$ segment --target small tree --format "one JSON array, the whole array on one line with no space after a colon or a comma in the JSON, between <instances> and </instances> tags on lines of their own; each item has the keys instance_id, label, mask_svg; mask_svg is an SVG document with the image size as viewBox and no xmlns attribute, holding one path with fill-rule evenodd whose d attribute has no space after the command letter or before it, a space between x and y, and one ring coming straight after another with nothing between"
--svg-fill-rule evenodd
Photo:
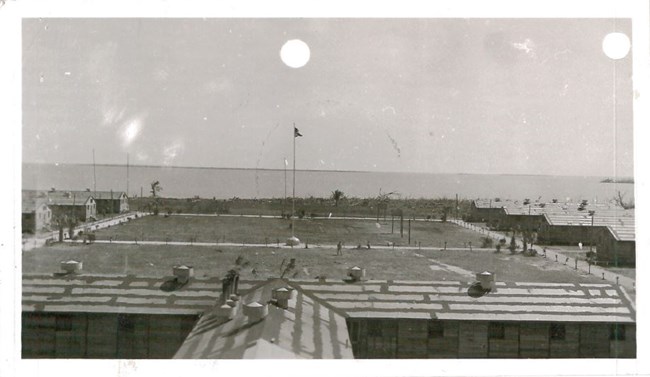
<instances>
[{"instance_id":1,"label":"small tree","mask_svg":"<svg viewBox=\"0 0 650 377\"><path fill-rule=\"evenodd\" d=\"M69 237L72 238L73 238L74 233L74 229L78 224L76 217L68 217L67 220L67 224L69 232Z\"/></svg>"},{"instance_id":2,"label":"small tree","mask_svg":"<svg viewBox=\"0 0 650 377\"><path fill-rule=\"evenodd\" d=\"M159 192L162 191L162 186L160 186L160 182L159 181L155 181L151 183L151 187L152 207L154 215L158 215L159 212L160 198L158 195Z\"/></svg>"},{"instance_id":3,"label":"small tree","mask_svg":"<svg viewBox=\"0 0 650 377\"><path fill-rule=\"evenodd\" d=\"M517 247L515 237L514 231L513 234L511 238L509 247L508 248L509 250L513 255L516 251Z\"/></svg>"},{"instance_id":4,"label":"small tree","mask_svg":"<svg viewBox=\"0 0 650 377\"><path fill-rule=\"evenodd\" d=\"M451 207L447 206L445 206L442 213L441 220L442 222L446 222L447 221L448 213L451 211Z\"/></svg>"},{"instance_id":5,"label":"small tree","mask_svg":"<svg viewBox=\"0 0 650 377\"><path fill-rule=\"evenodd\" d=\"M336 189L336 190L332 192L331 197L335 202L335 206L338 206L339 201L345 197L343 191Z\"/></svg>"},{"instance_id":6,"label":"small tree","mask_svg":"<svg viewBox=\"0 0 650 377\"><path fill-rule=\"evenodd\" d=\"M620 191L617 191L617 195L614 199L614 200L618 205L624 209L634 209L635 205L634 200L625 201L624 196Z\"/></svg>"},{"instance_id":7,"label":"small tree","mask_svg":"<svg viewBox=\"0 0 650 377\"><path fill-rule=\"evenodd\" d=\"M489 248L493 246L493 239L489 237L483 237L482 240L482 248Z\"/></svg>"}]
</instances>

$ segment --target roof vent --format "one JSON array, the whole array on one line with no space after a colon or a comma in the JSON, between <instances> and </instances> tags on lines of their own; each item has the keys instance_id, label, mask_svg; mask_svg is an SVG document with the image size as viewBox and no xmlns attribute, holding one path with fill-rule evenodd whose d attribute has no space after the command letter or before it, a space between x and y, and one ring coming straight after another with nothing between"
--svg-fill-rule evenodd
<instances>
[{"instance_id":1,"label":"roof vent","mask_svg":"<svg viewBox=\"0 0 650 377\"><path fill-rule=\"evenodd\" d=\"M268 313L268 305L264 304L260 304L259 302L254 302L244 305L243 310L243 314L248 317L249 321L253 322L261 320L265 318Z\"/></svg>"},{"instance_id":2,"label":"roof vent","mask_svg":"<svg viewBox=\"0 0 650 377\"><path fill-rule=\"evenodd\" d=\"M366 272L365 268L361 268L357 266L354 266L348 270L348 275L351 279L353 281L359 281L365 278L366 274Z\"/></svg>"},{"instance_id":3,"label":"roof vent","mask_svg":"<svg viewBox=\"0 0 650 377\"><path fill-rule=\"evenodd\" d=\"M60 264L61 268L65 273L69 274L73 274L78 273L82 270L83 266L83 262L79 261L71 260L67 261L61 261Z\"/></svg>"},{"instance_id":4,"label":"roof vent","mask_svg":"<svg viewBox=\"0 0 650 377\"><path fill-rule=\"evenodd\" d=\"M292 294L292 290L285 288L287 287L282 287L280 288L274 289L272 293L272 299L274 299L277 306L283 309L287 309L288 307L288 303L291 298Z\"/></svg>"},{"instance_id":5,"label":"roof vent","mask_svg":"<svg viewBox=\"0 0 650 377\"><path fill-rule=\"evenodd\" d=\"M231 306L227 304L222 305L216 309L216 315L220 317L224 317L230 319L234 318L236 309L236 307Z\"/></svg>"},{"instance_id":6,"label":"roof vent","mask_svg":"<svg viewBox=\"0 0 650 377\"><path fill-rule=\"evenodd\" d=\"M484 271L476 274L476 278L482 289L487 291L496 292L496 274L488 271Z\"/></svg>"},{"instance_id":7,"label":"roof vent","mask_svg":"<svg viewBox=\"0 0 650 377\"><path fill-rule=\"evenodd\" d=\"M173 266L173 274L178 282L184 284L188 282L194 275L194 270L192 266L180 265L178 266Z\"/></svg>"}]
</instances>

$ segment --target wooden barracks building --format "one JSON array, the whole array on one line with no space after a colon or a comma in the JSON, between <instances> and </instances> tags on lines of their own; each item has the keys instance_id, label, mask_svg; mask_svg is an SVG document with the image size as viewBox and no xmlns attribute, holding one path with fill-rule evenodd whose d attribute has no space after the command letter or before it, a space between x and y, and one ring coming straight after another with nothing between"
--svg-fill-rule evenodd
<instances>
[{"instance_id":1,"label":"wooden barracks building","mask_svg":"<svg viewBox=\"0 0 650 377\"><path fill-rule=\"evenodd\" d=\"M499 282L489 273L477 274L477 282L364 280L361 268L350 269L350 280L294 280L240 281L236 275L227 279L195 278L191 267L175 266L173 276L160 278L108 275L88 275L78 272L23 275L22 354L24 358L221 358L230 359L253 358L536 358L636 358L636 313L633 301L622 287L606 284L519 282ZM62 262L62 267L69 271L80 270L78 262Z\"/></svg>"}]
</instances>

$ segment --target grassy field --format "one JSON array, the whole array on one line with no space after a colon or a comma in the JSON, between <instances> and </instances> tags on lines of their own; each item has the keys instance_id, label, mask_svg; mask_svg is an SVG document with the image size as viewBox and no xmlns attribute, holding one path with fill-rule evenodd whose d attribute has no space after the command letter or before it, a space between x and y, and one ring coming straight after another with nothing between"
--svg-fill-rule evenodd
<instances>
[{"instance_id":1,"label":"grassy field","mask_svg":"<svg viewBox=\"0 0 650 377\"><path fill-rule=\"evenodd\" d=\"M397 215L401 212L408 217L428 218L427 216L439 219L445 211L451 212L456 206L456 200L444 198L426 199L398 198L394 196L384 196L380 198L349 198L345 197L336 204L332 198L295 198L295 205L296 214L303 213L305 217L327 217L331 212L334 216L343 217L356 216L389 218L392 213ZM279 216L283 213L291 213L291 198L285 201L281 198L269 199L244 199L234 198L223 200L200 198L160 198L159 209L161 213L183 213L265 215ZM152 198L130 198L130 208L136 210L150 208ZM460 200L458 204L458 215L462 216L469 213L470 205L470 200Z\"/></svg>"},{"instance_id":2,"label":"grassy field","mask_svg":"<svg viewBox=\"0 0 650 377\"><path fill-rule=\"evenodd\" d=\"M318 248L300 249L249 247L162 246L102 244L84 245L58 244L22 253L23 272L53 273L59 271L59 261L71 259L84 261L84 273L121 274L132 274L144 276L170 276L172 265L181 264L194 265L196 276L223 276L229 269L238 268L243 279L263 279L280 276L283 261L288 262L290 258L296 258L296 267L287 274L289 278L314 279L321 275L333 279L345 279L347 268L357 265L367 269L367 278L374 279L474 281L474 273L488 270L496 272L498 280L505 281L586 282L601 282L598 277L577 273L569 266L539 257L525 257L521 255L497 254L491 251L450 250L446 251L402 250L356 250L346 249L343 256L336 256L336 250Z\"/></svg>"},{"instance_id":3,"label":"grassy field","mask_svg":"<svg viewBox=\"0 0 650 377\"><path fill-rule=\"evenodd\" d=\"M98 240L132 240L202 242L227 242L257 244L275 244L278 240L282 243L291 235L290 220L275 218L225 217L204 217L173 215L169 217L159 216L146 216L121 225L96 231L95 235ZM408 245L408 221L404 221L404 235L400 238L400 224L397 218L391 227L391 220L386 221L380 220L378 228L376 221L358 220L296 219L295 224L295 233L302 241L314 246L320 244L335 244L341 240L347 246L365 245L368 241L372 245L385 245L389 242L393 242L397 245ZM417 245L443 248L446 241L449 248L466 247L470 241L474 247L481 247L481 235L475 232L449 223L429 221L411 221L411 245Z\"/></svg>"}]
</instances>

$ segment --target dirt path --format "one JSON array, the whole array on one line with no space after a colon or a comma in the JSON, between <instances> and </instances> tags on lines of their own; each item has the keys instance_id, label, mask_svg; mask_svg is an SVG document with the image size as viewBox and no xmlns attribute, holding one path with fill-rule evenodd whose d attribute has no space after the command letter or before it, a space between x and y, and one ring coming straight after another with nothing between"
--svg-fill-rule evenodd
<instances>
[{"instance_id":1,"label":"dirt path","mask_svg":"<svg viewBox=\"0 0 650 377\"><path fill-rule=\"evenodd\" d=\"M130 213L123 214L113 217L89 223L86 223L74 228L73 232L75 235L88 228L95 230L110 227L148 214L141 212L128 212ZM23 251L28 251L32 249L44 246L48 239L54 240L58 240L58 231L53 231L45 234L37 235L33 237L23 239L22 246ZM64 238L69 238L68 232L64 232Z\"/></svg>"}]
</instances>

